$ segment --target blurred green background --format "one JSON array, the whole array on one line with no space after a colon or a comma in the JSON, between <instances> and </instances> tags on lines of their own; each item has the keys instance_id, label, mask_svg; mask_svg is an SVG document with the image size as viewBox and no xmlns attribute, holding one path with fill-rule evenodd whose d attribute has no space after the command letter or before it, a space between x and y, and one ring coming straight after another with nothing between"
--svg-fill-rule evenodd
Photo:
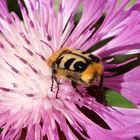
<instances>
[{"instance_id":1,"label":"blurred green background","mask_svg":"<svg viewBox=\"0 0 140 140\"><path fill-rule=\"evenodd\" d=\"M133 104L123 97L118 93L112 90L108 89L105 91L105 93L108 106L109 105L114 106L125 107L130 108L135 107ZM8 4L10 12L11 11L15 11L19 16L20 18L21 16L21 15L17 2L17 0L8 0ZM78 22L80 18L82 9L82 5L78 10L77 14L75 18L75 22ZM131 0L129 4L127 5L130 6L137 0ZM58 0L56 0L56 9L58 9L58 2L59 4ZM121 59L125 59L123 57L119 58L121 57L117 58L117 61L121 61ZM118 1L121 2L121 0Z\"/></svg>"}]
</instances>

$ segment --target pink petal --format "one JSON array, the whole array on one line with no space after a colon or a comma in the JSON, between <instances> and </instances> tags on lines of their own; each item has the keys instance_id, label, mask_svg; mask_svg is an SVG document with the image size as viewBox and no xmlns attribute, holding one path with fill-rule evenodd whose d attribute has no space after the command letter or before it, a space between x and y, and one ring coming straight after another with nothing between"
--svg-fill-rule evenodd
<instances>
[{"instance_id":1,"label":"pink petal","mask_svg":"<svg viewBox=\"0 0 140 140\"><path fill-rule=\"evenodd\" d=\"M108 78L105 78L104 85L104 86L115 90L119 92L129 100L137 104L138 106L140 102L140 97L139 99L140 93L139 95L140 87L140 82L139 84L140 79L140 75L138 74L140 74L139 70L140 72L140 68L139 66L126 73L122 75L112 77Z\"/></svg>"}]
</instances>

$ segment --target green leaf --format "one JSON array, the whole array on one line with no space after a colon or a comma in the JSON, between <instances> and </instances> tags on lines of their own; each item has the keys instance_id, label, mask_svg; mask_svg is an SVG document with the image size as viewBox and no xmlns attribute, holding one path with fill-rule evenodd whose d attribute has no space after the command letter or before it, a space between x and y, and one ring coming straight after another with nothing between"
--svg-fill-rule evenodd
<instances>
[{"instance_id":1,"label":"green leaf","mask_svg":"<svg viewBox=\"0 0 140 140\"><path fill-rule=\"evenodd\" d=\"M135 108L135 105L131 102L129 101L125 98L119 93L118 93L115 91L111 90L107 90L106 93L106 98L108 105L120 107L129 108Z\"/></svg>"}]
</instances>

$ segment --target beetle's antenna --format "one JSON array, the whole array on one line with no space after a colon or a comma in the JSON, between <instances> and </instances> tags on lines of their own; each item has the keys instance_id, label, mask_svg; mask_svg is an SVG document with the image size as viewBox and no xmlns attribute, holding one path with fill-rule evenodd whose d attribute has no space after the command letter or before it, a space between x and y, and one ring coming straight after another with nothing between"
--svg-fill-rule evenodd
<instances>
[{"instance_id":1,"label":"beetle's antenna","mask_svg":"<svg viewBox=\"0 0 140 140\"><path fill-rule=\"evenodd\" d=\"M40 40L40 41L50 48L52 52L53 54L54 52L54 51L50 45L46 42L42 40Z\"/></svg>"},{"instance_id":2,"label":"beetle's antenna","mask_svg":"<svg viewBox=\"0 0 140 140\"><path fill-rule=\"evenodd\" d=\"M54 85L54 81L55 81L57 85L56 98L58 98L59 88L59 84L60 84L57 78L54 74L54 69L52 72L52 78L51 76L52 82L51 87L51 91L54 92L53 89Z\"/></svg>"}]
</instances>

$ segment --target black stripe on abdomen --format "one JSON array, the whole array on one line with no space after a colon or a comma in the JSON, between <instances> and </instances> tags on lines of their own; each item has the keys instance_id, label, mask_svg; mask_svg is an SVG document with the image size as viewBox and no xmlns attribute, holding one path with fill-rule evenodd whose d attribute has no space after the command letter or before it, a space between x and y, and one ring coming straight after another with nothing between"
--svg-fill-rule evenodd
<instances>
[{"instance_id":1,"label":"black stripe on abdomen","mask_svg":"<svg viewBox=\"0 0 140 140\"><path fill-rule=\"evenodd\" d=\"M72 64L75 59L76 58L71 58L67 60L64 64L65 69L69 69L70 65Z\"/></svg>"}]
</instances>

